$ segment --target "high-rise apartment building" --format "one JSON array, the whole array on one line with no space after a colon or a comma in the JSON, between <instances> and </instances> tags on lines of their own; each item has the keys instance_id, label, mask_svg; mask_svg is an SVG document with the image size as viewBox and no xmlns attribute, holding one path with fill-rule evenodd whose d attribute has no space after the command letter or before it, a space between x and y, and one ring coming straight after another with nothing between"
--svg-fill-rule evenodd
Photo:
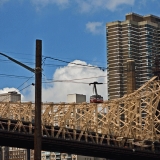
<instances>
[{"instance_id":1,"label":"high-rise apartment building","mask_svg":"<svg viewBox=\"0 0 160 160\"><path fill-rule=\"evenodd\" d=\"M130 59L134 60L135 64L135 83L136 81L135 89L137 89L141 86L153 76L153 69L155 66L155 60L160 60L160 17L155 16L151 15L142 16L134 13L126 14L126 21L120 21L110 22L106 24L107 49L108 76L108 98L111 99L119 98L126 94L127 94L127 60Z\"/></svg>"}]
</instances>

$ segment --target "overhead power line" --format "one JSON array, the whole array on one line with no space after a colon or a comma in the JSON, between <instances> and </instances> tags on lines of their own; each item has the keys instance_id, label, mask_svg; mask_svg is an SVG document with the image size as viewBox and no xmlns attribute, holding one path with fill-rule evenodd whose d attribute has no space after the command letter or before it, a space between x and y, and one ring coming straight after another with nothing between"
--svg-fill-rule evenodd
<instances>
[{"instance_id":1,"label":"overhead power line","mask_svg":"<svg viewBox=\"0 0 160 160\"><path fill-rule=\"evenodd\" d=\"M79 80L90 79L103 77L107 77L107 75L103 76L99 76L89 77L79 78L67 80L64 81L70 81ZM54 81L58 81L56 80L48 79L46 80L51 80L53 82ZM65 80L60 80L63 81Z\"/></svg>"},{"instance_id":2,"label":"overhead power line","mask_svg":"<svg viewBox=\"0 0 160 160\"><path fill-rule=\"evenodd\" d=\"M43 64L45 60L46 59L50 59L61 62L69 64L72 64L80 66L94 68L98 68L102 70L106 70L107 68L106 67L98 66L88 65L75 63L73 62L60 59L46 56L42 56L44 57ZM60 66L64 67L64 65L56 64L45 64L45 66L52 66L57 67L55 66ZM36 63L32 62L22 62L24 63L33 65ZM0 59L1 62L6 62L11 63L9 62L11 61L7 60ZM28 59L26 58L20 58L23 59ZM74 66L68 66L71 67L76 67Z\"/></svg>"},{"instance_id":3,"label":"overhead power line","mask_svg":"<svg viewBox=\"0 0 160 160\"><path fill-rule=\"evenodd\" d=\"M81 83L86 84L90 84L87 82L76 82L76 80L82 80L91 79L103 77L106 77L107 75L106 76L102 76L90 77L81 78L66 80L52 80L45 82L41 82L43 83L47 83L60 82L73 83L80 83L83 84ZM102 84L106 84L108 83L104 83ZM47 80L49 80L48 78Z\"/></svg>"},{"instance_id":4,"label":"overhead power line","mask_svg":"<svg viewBox=\"0 0 160 160\"><path fill-rule=\"evenodd\" d=\"M82 82L78 82L72 81L60 80L54 80L56 81L44 82L41 83L51 83L55 82L53 83L57 82L70 83L79 83L84 84L88 84L90 83Z\"/></svg>"},{"instance_id":5,"label":"overhead power line","mask_svg":"<svg viewBox=\"0 0 160 160\"><path fill-rule=\"evenodd\" d=\"M72 83L85 84L89 85L91 83L83 82L79 82L73 81L59 80L54 80L56 81L44 82L41 83L52 83L54 82L55 83L59 82L64 83ZM107 84L107 82L106 82L102 84Z\"/></svg>"},{"instance_id":6,"label":"overhead power line","mask_svg":"<svg viewBox=\"0 0 160 160\"><path fill-rule=\"evenodd\" d=\"M32 78L34 76L30 77L24 76L14 75L4 74L0 74L0 77L4 77L17 78Z\"/></svg>"},{"instance_id":7,"label":"overhead power line","mask_svg":"<svg viewBox=\"0 0 160 160\"><path fill-rule=\"evenodd\" d=\"M33 75L34 76L30 77L17 88L18 89L22 86L32 78L35 76Z\"/></svg>"},{"instance_id":8,"label":"overhead power line","mask_svg":"<svg viewBox=\"0 0 160 160\"><path fill-rule=\"evenodd\" d=\"M32 86L36 86L34 85L36 84L32 83L28 85L20 90L19 91L19 92L27 88L32 85Z\"/></svg>"},{"instance_id":9,"label":"overhead power line","mask_svg":"<svg viewBox=\"0 0 160 160\"><path fill-rule=\"evenodd\" d=\"M93 79L98 78L107 77L107 75L104 76L100 76L88 77L78 78L66 80L66 79L59 80L47 79L45 80L47 81L43 81L43 83L47 83L60 82L69 82L72 83L70 82L75 83L79 83L90 84L86 82L76 82L74 81L82 80ZM22 86L28 81L34 77L34 75L30 77L25 76L13 75L4 74L0 74L0 77L4 77L17 78L21 78L26 79L27 77L27 80L20 85L17 89L18 89Z\"/></svg>"},{"instance_id":10,"label":"overhead power line","mask_svg":"<svg viewBox=\"0 0 160 160\"><path fill-rule=\"evenodd\" d=\"M44 56L44 62L46 58L47 59L50 59L54 60L65 63L70 64L72 64L80 66L94 68L98 68L103 70L107 69L107 68L99 66L94 66L90 65L80 64L76 63L63 60L51 57L48 57Z\"/></svg>"},{"instance_id":11,"label":"overhead power line","mask_svg":"<svg viewBox=\"0 0 160 160\"><path fill-rule=\"evenodd\" d=\"M52 67L66 67L65 65L56 64L46 63L44 65L44 61L43 64L43 66ZM4 60L0 59L0 62L7 63L5 62L10 63L12 62L8 60ZM22 62L26 64L35 65L35 63L33 62ZM83 66L67 66L67 67L70 67L74 68L76 67L80 68L78 67L85 67ZM94 68L93 67L93 69L94 69Z\"/></svg>"},{"instance_id":12,"label":"overhead power line","mask_svg":"<svg viewBox=\"0 0 160 160\"><path fill-rule=\"evenodd\" d=\"M12 54L13 56L13 54L17 56L18 56L18 58L22 59L26 59L30 60L30 58L24 58L24 55L28 57L29 55L30 57L35 55L33 54L34 53L30 54L23 52L18 52L10 51L6 51L2 50L4 51L0 51L7 54ZM63 57L65 56L61 57L59 57L59 56L55 58L59 59L63 59L61 58L72 61L76 58L71 57L73 58L69 57ZM92 60L90 59L84 59L81 61L92 62ZM94 62L106 64L106 62L104 61L94 61ZM79 60L81 60L80 58Z\"/></svg>"}]
</instances>

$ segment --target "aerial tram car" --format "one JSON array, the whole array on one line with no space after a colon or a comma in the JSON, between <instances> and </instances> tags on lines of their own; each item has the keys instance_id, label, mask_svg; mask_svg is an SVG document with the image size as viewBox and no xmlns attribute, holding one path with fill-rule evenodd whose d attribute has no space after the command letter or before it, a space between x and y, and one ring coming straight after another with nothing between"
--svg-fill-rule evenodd
<instances>
[{"instance_id":1,"label":"aerial tram car","mask_svg":"<svg viewBox=\"0 0 160 160\"><path fill-rule=\"evenodd\" d=\"M98 95L96 85L100 84L104 84L103 83L93 82L94 83L89 83L89 85L93 84L93 94L95 90L95 95L90 96L90 103L103 103L103 97L100 95Z\"/></svg>"}]
</instances>

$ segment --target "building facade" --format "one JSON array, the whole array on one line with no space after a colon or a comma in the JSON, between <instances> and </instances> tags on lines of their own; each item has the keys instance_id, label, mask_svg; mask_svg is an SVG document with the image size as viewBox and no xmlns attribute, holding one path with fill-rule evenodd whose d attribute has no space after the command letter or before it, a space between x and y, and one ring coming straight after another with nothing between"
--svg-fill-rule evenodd
<instances>
[{"instance_id":1,"label":"building facade","mask_svg":"<svg viewBox=\"0 0 160 160\"><path fill-rule=\"evenodd\" d=\"M126 94L127 94L127 59L133 59L135 63L135 89L137 89L141 86L153 76L153 69L155 64L155 60L158 59L160 60L160 17L155 16L151 15L142 16L135 13L130 13L126 15L125 21L119 21L111 22L106 24L107 53L108 75L108 99L112 99L119 98Z\"/></svg>"},{"instance_id":2,"label":"building facade","mask_svg":"<svg viewBox=\"0 0 160 160\"><path fill-rule=\"evenodd\" d=\"M0 146L0 160L25 160L24 158L26 157L25 149L19 149L10 147ZM20 103L21 99L21 94L19 94L15 91L11 91L13 92L3 93L5 94L0 94L0 102L17 102L19 101Z\"/></svg>"},{"instance_id":3,"label":"building facade","mask_svg":"<svg viewBox=\"0 0 160 160\"><path fill-rule=\"evenodd\" d=\"M21 94L19 94L15 91L11 91L13 92L3 93L5 94L0 94L0 102L16 102L21 101Z\"/></svg>"}]
</instances>

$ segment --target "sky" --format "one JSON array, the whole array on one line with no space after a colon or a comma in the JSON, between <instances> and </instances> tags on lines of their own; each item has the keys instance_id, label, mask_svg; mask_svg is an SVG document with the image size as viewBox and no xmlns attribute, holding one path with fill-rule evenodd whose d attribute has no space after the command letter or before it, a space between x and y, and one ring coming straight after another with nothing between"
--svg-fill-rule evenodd
<instances>
[{"instance_id":1,"label":"sky","mask_svg":"<svg viewBox=\"0 0 160 160\"><path fill-rule=\"evenodd\" d=\"M106 23L119 20L121 21L125 20L125 14L132 12L142 15L152 14L160 17L159 7L160 9L160 0L0 0L0 52L17 60L35 69L35 49L36 39L42 40L42 65L43 71L42 82L42 102L67 102L67 94L74 94L74 93L86 95L87 101L89 101L89 97L94 94L93 87L88 84L95 81L103 83L102 85L97 85L98 93L104 97L104 100L107 100L107 59L106 55L107 51L106 36ZM5 57L0 55L0 93L6 93L10 91L16 91L22 94L22 101L34 101L34 88L31 84L35 82L34 74L11 61Z\"/></svg>"}]
</instances>

